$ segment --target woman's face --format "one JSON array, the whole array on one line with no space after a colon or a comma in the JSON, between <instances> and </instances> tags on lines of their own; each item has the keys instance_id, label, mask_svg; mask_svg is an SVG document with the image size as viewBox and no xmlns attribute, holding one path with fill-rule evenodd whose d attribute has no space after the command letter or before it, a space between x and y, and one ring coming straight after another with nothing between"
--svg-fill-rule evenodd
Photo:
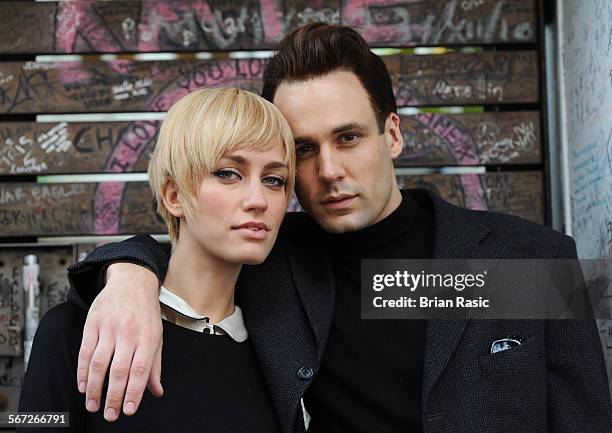
<instances>
[{"instance_id":1,"label":"woman's face","mask_svg":"<svg viewBox=\"0 0 612 433\"><path fill-rule=\"evenodd\" d=\"M275 241L287 207L287 202L285 185L290 172L284 162L284 148L280 144L269 151L242 150L226 155L220 160L211 174L202 181L197 198L193 219L186 217L182 222L186 229L180 231L179 243L185 235L194 241L195 246L201 248L206 253L231 263L248 264L259 264L265 260Z\"/></svg>"}]
</instances>

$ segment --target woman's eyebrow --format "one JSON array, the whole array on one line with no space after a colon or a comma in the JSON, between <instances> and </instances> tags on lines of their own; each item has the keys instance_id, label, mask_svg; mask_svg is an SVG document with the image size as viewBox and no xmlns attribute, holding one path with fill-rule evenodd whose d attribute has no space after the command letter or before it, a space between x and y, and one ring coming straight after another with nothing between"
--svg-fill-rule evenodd
<instances>
[{"instance_id":1,"label":"woman's eyebrow","mask_svg":"<svg viewBox=\"0 0 612 433\"><path fill-rule=\"evenodd\" d=\"M250 163L247 159L241 156L237 155L226 155L221 158L223 159L227 159L232 161L240 165L249 165Z\"/></svg>"},{"instance_id":2,"label":"woman's eyebrow","mask_svg":"<svg viewBox=\"0 0 612 433\"><path fill-rule=\"evenodd\" d=\"M227 159L232 161L240 165L246 166L250 166L250 161L246 158L242 156L238 155L226 155L221 159ZM285 168L288 169L288 165L282 162L278 161L271 161L264 166L265 169Z\"/></svg>"},{"instance_id":3,"label":"woman's eyebrow","mask_svg":"<svg viewBox=\"0 0 612 433\"><path fill-rule=\"evenodd\" d=\"M263 167L266 169L270 169L283 168L288 169L288 165L279 161L273 161L268 163Z\"/></svg>"}]
</instances>

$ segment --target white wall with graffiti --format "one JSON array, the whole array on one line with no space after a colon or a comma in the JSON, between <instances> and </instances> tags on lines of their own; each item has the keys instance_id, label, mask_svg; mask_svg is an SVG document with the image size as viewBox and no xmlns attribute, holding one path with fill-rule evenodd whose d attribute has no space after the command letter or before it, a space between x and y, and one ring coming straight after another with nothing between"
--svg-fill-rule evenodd
<instances>
[{"instance_id":1,"label":"white wall with graffiti","mask_svg":"<svg viewBox=\"0 0 612 433\"><path fill-rule=\"evenodd\" d=\"M568 164L571 225L580 258L593 258L612 257L612 0L565 0L560 3L559 18L561 72L561 97L564 101L563 124ZM600 321L599 326L608 364L608 375L612 378L612 321ZM599 269L599 277L607 274L608 303L612 298L612 269Z\"/></svg>"}]
</instances>

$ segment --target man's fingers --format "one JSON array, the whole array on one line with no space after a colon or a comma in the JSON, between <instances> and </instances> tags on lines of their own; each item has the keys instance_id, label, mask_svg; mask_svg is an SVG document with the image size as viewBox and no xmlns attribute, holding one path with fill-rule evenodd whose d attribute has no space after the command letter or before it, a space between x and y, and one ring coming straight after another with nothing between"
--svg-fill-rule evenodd
<instances>
[{"instance_id":1,"label":"man's fingers","mask_svg":"<svg viewBox=\"0 0 612 433\"><path fill-rule=\"evenodd\" d=\"M154 361L149 378L147 386L149 390L154 396L159 397L163 396L163 388L161 382L161 371L162 351L163 339L155 355Z\"/></svg>"},{"instance_id":2,"label":"man's fingers","mask_svg":"<svg viewBox=\"0 0 612 433\"><path fill-rule=\"evenodd\" d=\"M114 263L107 270L107 281L103 290L94 300L90 308L84 332L77 370L77 379L81 391L85 385L86 407L92 413L100 409L105 378L110 365L110 373L104 406L105 410L104 417L108 420L115 420L119 415L124 402L128 399L128 409L141 401L158 347L161 341L162 329L161 316L159 304L158 281L155 275L147 269L131 263Z\"/></svg>"},{"instance_id":3,"label":"man's fingers","mask_svg":"<svg viewBox=\"0 0 612 433\"><path fill-rule=\"evenodd\" d=\"M134 345L131 341L124 339L119 339L116 345L110 370L109 384L107 390L105 402L104 417L107 421L115 421L119 416L123 401L135 349Z\"/></svg>"},{"instance_id":4,"label":"man's fingers","mask_svg":"<svg viewBox=\"0 0 612 433\"><path fill-rule=\"evenodd\" d=\"M86 389L91 359L98 342L98 335L99 331L97 326L94 325L93 321L87 320L84 327L81 345L78 356L77 373L77 383L79 392L85 393Z\"/></svg>"},{"instance_id":5,"label":"man's fingers","mask_svg":"<svg viewBox=\"0 0 612 433\"><path fill-rule=\"evenodd\" d=\"M96 412L99 408L102 389L107 370L114 351L114 339L101 335L96 348L91 359L87 381L86 392L86 409L91 412Z\"/></svg>"},{"instance_id":6,"label":"man's fingers","mask_svg":"<svg viewBox=\"0 0 612 433\"><path fill-rule=\"evenodd\" d=\"M123 409L126 415L133 415L137 410L141 401L154 360L155 353L150 348L158 345L153 345L151 340L150 342L151 346L143 345L139 346L135 351L130 372Z\"/></svg>"}]
</instances>

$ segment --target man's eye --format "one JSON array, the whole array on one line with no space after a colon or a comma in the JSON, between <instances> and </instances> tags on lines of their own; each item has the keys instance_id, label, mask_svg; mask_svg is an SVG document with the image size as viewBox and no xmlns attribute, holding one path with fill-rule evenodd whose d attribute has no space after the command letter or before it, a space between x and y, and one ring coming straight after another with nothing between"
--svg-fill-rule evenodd
<instances>
[{"instance_id":1,"label":"man's eye","mask_svg":"<svg viewBox=\"0 0 612 433\"><path fill-rule=\"evenodd\" d=\"M352 143L357 140L357 134L345 134L341 136L341 141L344 143Z\"/></svg>"},{"instance_id":2,"label":"man's eye","mask_svg":"<svg viewBox=\"0 0 612 433\"><path fill-rule=\"evenodd\" d=\"M314 146L310 144L306 143L296 145L296 153L297 157L301 157L306 155L314 151Z\"/></svg>"},{"instance_id":3,"label":"man's eye","mask_svg":"<svg viewBox=\"0 0 612 433\"><path fill-rule=\"evenodd\" d=\"M274 187L283 187L287 184L286 183L285 179L275 176L268 176L263 179L263 183Z\"/></svg>"},{"instance_id":4,"label":"man's eye","mask_svg":"<svg viewBox=\"0 0 612 433\"><path fill-rule=\"evenodd\" d=\"M214 172L213 173L214 176L223 180L241 180L242 178L239 174L231 170L225 169L221 169L223 170L218 170Z\"/></svg>"}]
</instances>

